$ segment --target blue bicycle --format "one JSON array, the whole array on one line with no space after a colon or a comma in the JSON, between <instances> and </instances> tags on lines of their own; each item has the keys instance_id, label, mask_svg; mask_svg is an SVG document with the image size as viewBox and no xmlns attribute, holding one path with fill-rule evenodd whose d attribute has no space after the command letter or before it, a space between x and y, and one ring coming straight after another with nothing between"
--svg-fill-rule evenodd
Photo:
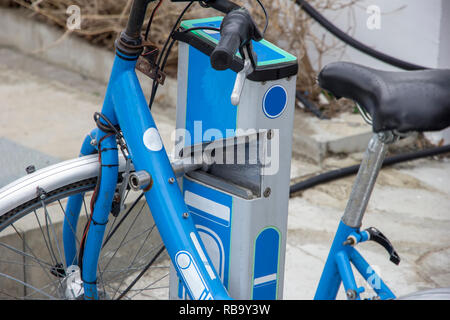
<instances>
[{"instance_id":1,"label":"blue bicycle","mask_svg":"<svg viewBox=\"0 0 450 320\"><path fill-rule=\"evenodd\" d=\"M296 58L266 41L247 10L227 0L200 1L202 5L222 11L226 16L183 22L179 29L180 16L162 52L169 52L176 40L180 41L178 111L177 126L186 130L176 159L169 159L151 113L151 108L158 86L164 83L164 66L167 58L140 35L149 0L134 0L127 26L116 41L116 56L102 110L94 115L96 127L85 139L78 157L32 173L0 189L0 294L1 298L42 299L127 299L166 298L169 285L172 299L276 299L282 297L291 147L296 74L298 69ZM373 125L375 133L366 152L347 207L334 240L315 298L334 299L342 282L349 299L359 299L363 289L356 286L351 264L371 283L378 299L391 299L396 297L355 248L358 243L371 240L380 244L388 251L391 261L398 263L400 258L387 238L376 228L360 230L362 219L388 144L409 131L438 130L449 126L450 72L437 70L406 73L387 73L347 63L335 63L324 68L319 77L320 85L338 97L346 97L357 101L364 118ZM146 101L135 72L136 68L154 79L150 104ZM230 150L235 151L241 147L247 151L242 163L221 163ZM199 139L194 135L198 118L205 127ZM238 128L246 129L245 134L236 134ZM207 129L217 129L205 138ZM187 132L193 134L193 139L187 140ZM250 132L251 125L259 130ZM214 119L208 113L220 115ZM192 5L192 0L182 14Z\"/></svg>"}]
</instances>

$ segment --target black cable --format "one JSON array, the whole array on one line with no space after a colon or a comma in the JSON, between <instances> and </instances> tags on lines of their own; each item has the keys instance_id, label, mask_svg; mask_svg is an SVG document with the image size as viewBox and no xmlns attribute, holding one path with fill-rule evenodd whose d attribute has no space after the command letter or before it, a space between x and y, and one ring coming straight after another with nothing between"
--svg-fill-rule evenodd
<instances>
[{"instance_id":1,"label":"black cable","mask_svg":"<svg viewBox=\"0 0 450 320\"><path fill-rule=\"evenodd\" d=\"M121 135L119 132L120 128L118 126L114 126L106 116L99 112L95 112L93 118L94 116L94 121L95 121L98 128L106 133L113 133L120 136ZM107 124L108 125L103 124L100 120L101 117Z\"/></svg>"},{"instance_id":2,"label":"black cable","mask_svg":"<svg viewBox=\"0 0 450 320\"><path fill-rule=\"evenodd\" d=\"M177 20L173 26L171 31L169 34L168 38L167 38L159 57L158 56L157 66L160 66L161 61L167 47L172 37L172 35L178 26L181 20L184 15L194 3L196 1L191 1L183 10L179 16L178 16Z\"/></svg>"},{"instance_id":3,"label":"black cable","mask_svg":"<svg viewBox=\"0 0 450 320\"><path fill-rule=\"evenodd\" d=\"M145 40L148 40L148 36L151 28L151 25L153 21L154 16L156 12L160 6L163 0L159 0L159 2L152 11L149 21L146 28L145 36Z\"/></svg>"},{"instance_id":4,"label":"black cable","mask_svg":"<svg viewBox=\"0 0 450 320\"><path fill-rule=\"evenodd\" d=\"M260 0L256 0L262 9L265 16L265 25L264 29L262 33L263 38L265 34L268 27L269 21L269 16L267 11L266 10L266 9Z\"/></svg>"},{"instance_id":5,"label":"black cable","mask_svg":"<svg viewBox=\"0 0 450 320\"><path fill-rule=\"evenodd\" d=\"M164 60L167 61L168 53L167 55L166 50L172 38L172 36L177 27L181 20L184 15L194 3L196 1L191 1L183 10L179 16L178 17L176 22L172 28L171 32L170 32L168 37L158 58L156 65L156 74L157 74L159 70L164 70L162 69L161 68L161 62L163 58L163 54L165 56ZM156 94L159 84L156 80L156 76L155 78L152 85L152 89L149 102L149 109L151 110ZM170 44L170 50L173 45L174 44Z\"/></svg>"},{"instance_id":6,"label":"black cable","mask_svg":"<svg viewBox=\"0 0 450 320\"><path fill-rule=\"evenodd\" d=\"M351 37L341 30L334 25L304 0L295 0L296 4L297 4L309 15L323 27L335 36L352 47L374 58L401 69L408 70L417 70L430 69L423 66L418 65L403 61L394 57L388 55L376 50L371 48L357 40Z\"/></svg>"},{"instance_id":7,"label":"black cable","mask_svg":"<svg viewBox=\"0 0 450 320\"><path fill-rule=\"evenodd\" d=\"M173 46L176 40L172 38L172 39L166 51L166 53L163 60L161 65L160 68L161 71L164 71L169 56ZM220 30L219 28L204 26L200 26L198 27L194 27L181 31L184 33L197 30L212 30L220 32Z\"/></svg>"},{"instance_id":8,"label":"black cable","mask_svg":"<svg viewBox=\"0 0 450 320\"><path fill-rule=\"evenodd\" d=\"M172 48L175 43L175 41L173 38L172 41L171 41L169 46L166 52L166 54L162 62L161 69L161 71L164 71L165 67L167 63L168 58L170 54Z\"/></svg>"},{"instance_id":9,"label":"black cable","mask_svg":"<svg viewBox=\"0 0 450 320\"><path fill-rule=\"evenodd\" d=\"M310 188L315 186L321 184L335 180L341 178L352 175L358 172L360 165L355 165L326 172L300 182L294 184L290 186L290 194ZM422 150L415 152L397 155L386 158L383 162L382 167L383 167L406 161L415 160L421 158L438 155L445 153L450 152L450 144L445 146L432 148Z\"/></svg>"},{"instance_id":10,"label":"black cable","mask_svg":"<svg viewBox=\"0 0 450 320\"><path fill-rule=\"evenodd\" d=\"M119 125L113 125L109 119L101 113L99 112L95 112L94 115L94 121L95 121L98 128L103 131L107 133L114 133L116 137L117 142L120 146L121 152L124 157L124 159L128 159L125 153L125 149L128 152L127 146L125 145L124 138ZM100 120L100 118L104 120L107 124L107 125L103 124Z\"/></svg>"}]
</instances>

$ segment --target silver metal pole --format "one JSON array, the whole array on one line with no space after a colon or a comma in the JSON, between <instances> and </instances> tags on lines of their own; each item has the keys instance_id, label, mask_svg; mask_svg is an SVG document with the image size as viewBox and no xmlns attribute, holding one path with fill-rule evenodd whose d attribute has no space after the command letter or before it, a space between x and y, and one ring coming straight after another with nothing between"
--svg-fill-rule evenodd
<instances>
[{"instance_id":1,"label":"silver metal pole","mask_svg":"<svg viewBox=\"0 0 450 320\"><path fill-rule=\"evenodd\" d=\"M376 179L380 170L387 151L387 145L395 140L395 136L390 132L382 132L384 133L374 134L370 140L351 192L342 220L347 226L358 228L361 226L363 217L376 181Z\"/></svg>"}]
</instances>

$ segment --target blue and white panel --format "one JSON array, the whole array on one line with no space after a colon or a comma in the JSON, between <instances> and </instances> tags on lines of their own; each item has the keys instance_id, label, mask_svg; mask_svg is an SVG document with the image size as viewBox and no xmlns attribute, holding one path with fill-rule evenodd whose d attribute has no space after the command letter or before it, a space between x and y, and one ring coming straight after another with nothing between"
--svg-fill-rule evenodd
<instances>
[{"instance_id":1,"label":"blue and white panel","mask_svg":"<svg viewBox=\"0 0 450 320\"><path fill-rule=\"evenodd\" d=\"M232 198L231 196L184 178L183 185L183 189L185 201L196 226L198 233L211 261L212 264L225 287L228 288L229 258L232 209ZM180 287L178 293L180 298L185 298L184 289ZM198 243L198 239L193 239L194 244ZM209 268L207 260L205 264Z\"/></svg>"},{"instance_id":2,"label":"blue and white panel","mask_svg":"<svg viewBox=\"0 0 450 320\"><path fill-rule=\"evenodd\" d=\"M280 245L280 235L278 230L273 227L268 227L259 234L255 241L254 271L253 274L253 286L252 299L257 300L274 300L277 298L278 280L279 249Z\"/></svg>"}]
</instances>

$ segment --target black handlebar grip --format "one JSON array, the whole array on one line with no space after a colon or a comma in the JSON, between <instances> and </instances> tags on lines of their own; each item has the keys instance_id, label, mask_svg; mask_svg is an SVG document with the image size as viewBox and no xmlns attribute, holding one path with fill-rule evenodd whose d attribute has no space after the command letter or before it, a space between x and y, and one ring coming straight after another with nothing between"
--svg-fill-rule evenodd
<instances>
[{"instance_id":1,"label":"black handlebar grip","mask_svg":"<svg viewBox=\"0 0 450 320\"><path fill-rule=\"evenodd\" d=\"M231 67L232 62L235 54L239 48L241 41L239 35L235 33L229 34L224 34L221 38L219 43L211 54L210 59L212 67L217 70L225 70Z\"/></svg>"},{"instance_id":2,"label":"black handlebar grip","mask_svg":"<svg viewBox=\"0 0 450 320\"><path fill-rule=\"evenodd\" d=\"M250 15L246 9L241 8L232 11L226 15L221 24L221 37L218 44L211 54L210 61L213 68L217 70L225 70L231 67L234 56L239 48L246 43L251 40L254 30L253 22Z\"/></svg>"}]
</instances>

